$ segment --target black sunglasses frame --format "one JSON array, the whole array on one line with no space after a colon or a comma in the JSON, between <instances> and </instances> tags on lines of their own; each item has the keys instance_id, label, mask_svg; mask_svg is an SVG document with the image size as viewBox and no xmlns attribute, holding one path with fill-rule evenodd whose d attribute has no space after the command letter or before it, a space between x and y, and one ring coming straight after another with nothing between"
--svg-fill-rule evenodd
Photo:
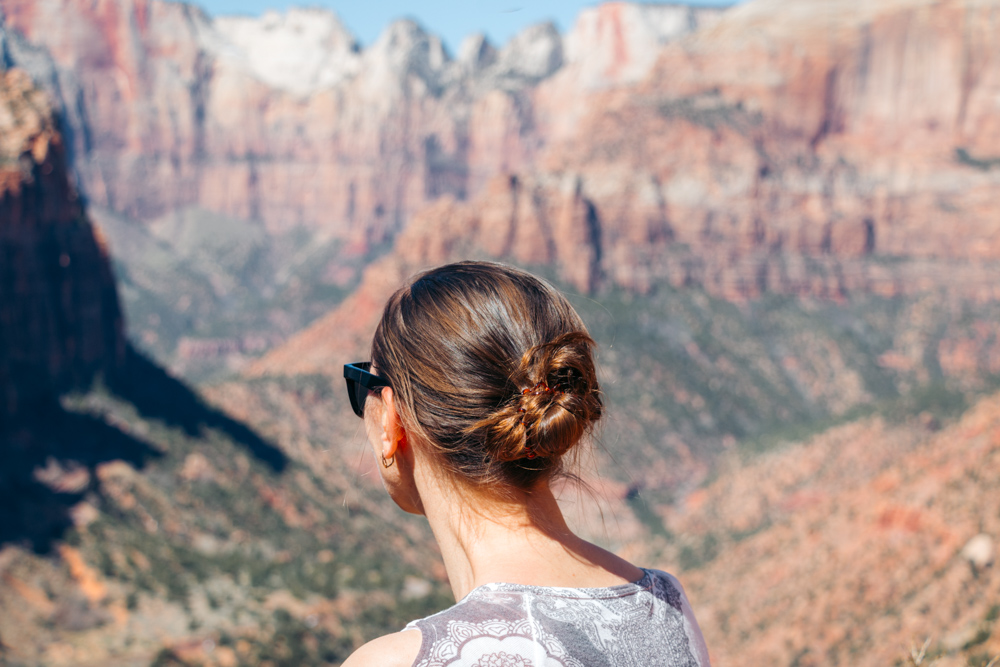
<instances>
[{"instance_id":1,"label":"black sunglasses frame","mask_svg":"<svg viewBox=\"0 0 1000 667\"><path fill-rule=\"evenodd\" d=\"M370 372L371 362L357 362L344 365L344 374L352 408L357 416L363 418L365 402L368 396L368 392L391 386L388 380Z\"/></svg>"}]
</instances>

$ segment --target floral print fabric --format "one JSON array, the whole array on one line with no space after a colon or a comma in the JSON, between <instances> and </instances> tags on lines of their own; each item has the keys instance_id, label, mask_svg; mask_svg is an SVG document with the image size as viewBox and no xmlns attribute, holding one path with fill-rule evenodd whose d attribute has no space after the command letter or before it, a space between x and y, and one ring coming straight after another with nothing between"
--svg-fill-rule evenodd
<instances>
[{"instance_id":1,"label":"floral print fabric","mask_svg":"<svg viewBox=\"0 0 1000 667\"><path fill-rule=\"evenodd\" d=\"M541 587L499 583L478 587L452 608L409 624L406 629L420 629L423 641L414 667L709 667L704 641L679 583L669 573L646 569L638 582L605 588L575 588Z\"/></svg>"}]
</instances>

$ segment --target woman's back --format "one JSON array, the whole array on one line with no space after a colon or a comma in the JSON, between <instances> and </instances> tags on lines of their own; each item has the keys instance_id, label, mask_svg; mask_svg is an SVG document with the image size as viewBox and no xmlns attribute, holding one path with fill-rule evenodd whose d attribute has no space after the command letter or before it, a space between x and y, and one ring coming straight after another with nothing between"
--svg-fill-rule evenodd
<instances>
[{"instance_id":1,"label":"woman's back","mask_svg":"<svg viewBox=\"0 0 1000 667\"><path fill-rule=\"evenodd\" d=\"M668 574L639 568L574 534L566 522L550 483L565 472L564 460L586 439L605 411L596 371L593 342L578 314L560 293L528 273L497 264L464 262L434 269L412 279L390 298L373 339L371 360L344 366L352 408L362 418L387 491L403 510L425 516L439 546L457 605L365 645L348 660L350 667L434 665L457 667L683 666L708 667L707 651L680 585Z\"/></svg>"},{"instance_id":2,"label":"woman's back","mask_svg":"<svg viewBox=\"0 0 1000 667\"><path fill-rule=\"evenodd\" d=\"M646 570L638 582L603 588L543 587L504 583L486 584L475 589L456 605L437 614L411 623L406 629L419 629L422 635L419 654L413 664L417 667L543 667L704 667L708 664L704 643L678 581L662 571Z\"/></svg>"}]
</instances>

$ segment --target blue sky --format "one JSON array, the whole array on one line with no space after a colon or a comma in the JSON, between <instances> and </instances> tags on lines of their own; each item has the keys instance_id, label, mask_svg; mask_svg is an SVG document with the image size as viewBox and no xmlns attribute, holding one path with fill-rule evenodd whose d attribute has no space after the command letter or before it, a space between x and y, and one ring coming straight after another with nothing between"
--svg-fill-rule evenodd
<instances>
[{"instance_id":1,"label":"blue sky","mask_svg":"<svg viewBox=\"0 0 1000 667\"><path fill-rule=\"evenodd\" d=\"M336 12L364 45L370 44L391 20L403 17L415 18L431 32L442 37L453 54L465 36L475 32L485 32L494 44L501 45L522 28L533 23L552 19L562 32L571 27L577 14L584 7L598 3L579 0L423 0L419 2L398 0L187 0L201 6L213 15L238 13L257 15L269 9L282 10L293 5L323 6ZM732 4L728 1L693 0L687 4Z\"/></svg>"}]
</instances>

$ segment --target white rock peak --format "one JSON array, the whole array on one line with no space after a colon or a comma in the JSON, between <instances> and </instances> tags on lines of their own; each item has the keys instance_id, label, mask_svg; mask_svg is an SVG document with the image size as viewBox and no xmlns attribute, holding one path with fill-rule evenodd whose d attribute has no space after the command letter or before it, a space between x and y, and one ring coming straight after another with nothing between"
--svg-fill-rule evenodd
<instances>
[{"instance_id":1,"label":"white rock peak","mask_svg":"<svg viewBox=\"0 0 1000 667\"><path fill-rule=\"evenodd\" d=\"M503 73L537 81L549 76L558 70L563 64L563 40L552 23L541 23L529 26L517 34L499 52L497 63Z\"/></svg>"},{"instance_id":2,"label":"white rock peak","mask_svg":"<svg viewBox=\"0 0 1000 667\"><path fill-rule=\"evenodd\" d=\"M565 64L577 67L580 82L589 87L627 84L639 81L650 72L664 45L687 35L716 20L723 13L721 9L697 8L686 5L658 5L621 2L610 2L582 11L572 29L565 37Z\"/></svg>"},{"instance_id":3,"label":"white rock peak","mask_svg":"<svg viewBox=\"0 0 1000 667\"><path fill-rule=\"evenodd\" d=\"M232 56L242 61L254 76L272 87L302 95L333 86L357 73L360 62L357 41L334 13L321 9L293 8L284 13L269 11L259 17L241 16L226 16L217 18L213 25L229 44Z\"/></svg>"},{"instance_id":4,"label":"white rock peak","mask_svg":"<svg viewBox=\"0 0 1000 667\"><path fill-rule=\"evenodd\" d=\"M531 86L570 65L578 82L590 88L635 83L648 74L664 45L714 21L723 11L679 5L653 5L624 2L611 2L582 11L571 31L564 38L550 22L527 26L500 49L493 47L481 33L465 39L456 60L451 59L439 38L408 18L391 22L374 43L364 50L336 14L328 10L293 8L282 14L271 10L259 17L229 16L216 18L210 43L225 59L271 87L304 96L360 76L371 91L394 89L406 77L415 76L438 92L461 82L473 82L476 88Z\"/></svg>"}]
</instances>

